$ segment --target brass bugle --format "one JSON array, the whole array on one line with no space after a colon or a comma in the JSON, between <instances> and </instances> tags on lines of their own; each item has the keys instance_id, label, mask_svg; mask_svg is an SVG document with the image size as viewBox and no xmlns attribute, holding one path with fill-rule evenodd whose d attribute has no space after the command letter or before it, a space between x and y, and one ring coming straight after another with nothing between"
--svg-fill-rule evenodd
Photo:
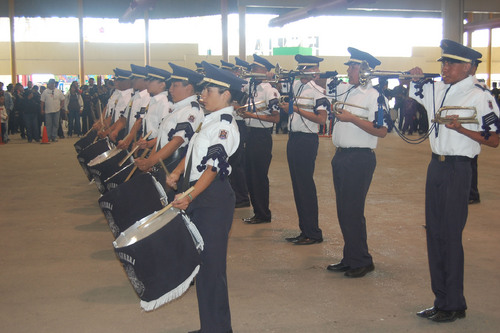
<instances>
[{"instance_id":1,"label":"brass bugle","mask_svg":"<svg viewBox=\"0 0 500 333\"><path fill-rule=\"evenodd\" d=\"M279 62L275 67L275 76L277 80L277 82L282 81L287 78L293 77L298 78L304 78L313 77L317 75L318 75L323 78L331 78L337 76L338 72L337 71L315 72L306 72L299 70L285 70L280 67Z\"/></svg>"},{"instance_id":2,"label":"brass bugle","mask_svg":"<svg viewBox=\"0 0 500 333\"><path fill-rule=\"evenodd\" d=\"M339 114L342 112L339 110L344 109L344 106L350 106L348 107L358 108L366 111L370 111L369 110L368 108L353 104L344 102L337 101L332 104L332 110L335 114ZM368 120L368 117L364 116L357 115L353 113L353 115L354 115L359 118L364 120Z\"/></svg>"},{"instance_id":3,"label":"brass bugle","mask_svg":"<svg viewBox=\"0 0 500 333\"><path fill-rule=\"evenodd\" d=\"M479 123L476 117L477 116L477 112L476 108L472 106L468 107L456 106L444 106L439 109L436 113L435 118L431 121L440 124L446 124L450 123L455 119L460 123L480 124ZM451 110L464 110L471 111L474 113L470 116L456 118L452 117L447 117L447 112Z\"/></svg>"},{"instance_id":4,"label":"brass bugle","mask_svg":"<svg viewBox=\"0 0 500 333\"><path fill-rule=\"evenodd\" d=\"M371 78L377 77L381 77L403 79L416 79L431 78L440 77L440 74L429 73L417 74L415 75L408 72L396 71L387 71L377 70L371 69L366 61L363 61L360 66L359 74L359 78L360 84L364 86L368 83Z\"/></svg>"}]
</instances>

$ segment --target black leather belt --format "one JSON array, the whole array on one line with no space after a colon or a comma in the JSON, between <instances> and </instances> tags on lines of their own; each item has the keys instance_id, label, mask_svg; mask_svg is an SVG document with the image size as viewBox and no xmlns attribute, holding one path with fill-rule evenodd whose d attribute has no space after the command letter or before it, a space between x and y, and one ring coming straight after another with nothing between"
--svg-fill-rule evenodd
<instances>
[{"instance_id":1,"label":"black leather belt","mask_svg":"<svg viewBox=\"0 0 500 333\"><path fill-rule=\"evenodd\" d=\"M360 147L351 147L349 148L337 147L336 151L339 152L353 152L367 151L372 151L374 150L370 148Z\"/></svg>"},{"instance_id":2,"label":"black leather belt","mask_svg":"<svg viewBox=\"0 0 500 333\"><path fill-rule=\"evenodd\" d=\"M439 161L440 162L470 162L472 159L466 156L454 155L440 155L433 153L432 154L432 158Z\"/></svg>"}]
</instances>

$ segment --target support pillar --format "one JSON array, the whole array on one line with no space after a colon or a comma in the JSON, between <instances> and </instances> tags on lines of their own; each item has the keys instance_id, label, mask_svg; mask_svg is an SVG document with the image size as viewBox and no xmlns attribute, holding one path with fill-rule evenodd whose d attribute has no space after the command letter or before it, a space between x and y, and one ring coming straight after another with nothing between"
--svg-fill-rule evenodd
<instances>
[{"instance_id":1,"label":"support pillar","mask_svg":"<svg viewBox=\"0 0 500 333\"><path fill-rule=\"evenodd\" d=\"M239 21L239 58L246 61L246 6L242 5L238 5Z\"/></svg>"},{"instance_id":2,"label":"support pillar","mask_svg":"<svg viewBox=\"0 0 500 333\"><path fill-rule=\"evenodd\" d=\"M221 9L222 31L222 58L224 61L228 61L228 4L227 0L221 0Z\"/></svg>"},{"instance_id":3,"label":"support pillar","mask_svg":"<svg viewBox=\"0 0 500 333\"><path fill-rule=\"evenodd\" d=\"M84 67L85 61L84 45L83 22L83 0L78 0L78 10L79 32L79 45L78 43L79 49L79 73L80 85L86 84L85 83L85 65Z\"/></svg>"},{"instance_id":4,"label":"support pillar","mask_svg":"<svg viewBox=\"0 0 500 333\"><path fill-rule=\"evenodd\" d=\"M144 48L145 66L151 65L150 64L150 49L149 30L149 14L147 9L146 9L144 14L145 28L145 39Z\"/></svg>"},{"instance_id":5,"label":"support pillar","mask_svg":"<svg viewBox=\"0 0 500 333\"><path fill-rule=\"evenodd\" d=\"M459 43L463 43L463 34L464 4L464 0L441 0L442 9L443 29L443 38L448 39L455 41Z\"/></svg>"},{"instance_id":6,"label":"support pillar","mask_svg":"<svg viewBox=\"0 0 500 333\"><path fill-rule=\"evenodd\" d=\"M17 72L16 63L15 44L14 33L15 29L14 18L14 0L9 0L9 12L10 34L10 46L11 68L11 80L14 86L17 82Z\"/></svg>"}]
</instances>

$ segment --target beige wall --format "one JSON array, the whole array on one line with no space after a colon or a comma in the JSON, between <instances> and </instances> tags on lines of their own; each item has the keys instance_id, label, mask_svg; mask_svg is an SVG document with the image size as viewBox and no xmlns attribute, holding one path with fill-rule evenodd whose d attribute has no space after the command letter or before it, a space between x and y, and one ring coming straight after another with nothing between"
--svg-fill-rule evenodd
<instances>
[{"instance_id":1,"label":"beige wall","mask_svg":"<svg viewBox=\"0 0 500 333\"><path fill-rule=\"evenodd\" d=\"M18 74L48 73L57 74L78 75L79 70L78 61L78 45L74 43L16 43L17 70ZM114 67L129 68L131 63L144 65L144 49L143 44L115 44L85 43L85 74L111 74ZM198 56L198 44L151 44L151 66L169 69L168 62L195 69L195 63L204 60L216 64L220 64L221 56ZM409 58L381 57L382 65L376 69L396 71L404 71L418 65L427 73L439 73L440 65L436 60L440 55L440 48L419 47L413 49L413 56ZM8 42L0 42L0 75L10 75L10 46ZM345 74L346 67L344 63L348 57L332 57L326 57L321 66L322 70L336 70L341 74ZM289 69L294 69L296 65L293 56L273 56L267 57L271 63L279 63L282 68ZM492 59L492 73L500 73L500 47L493 48ZM486 63L479 65L478 73L486 73ZM486 58L486 48L477 48L484 55L482 59ZM234 63L234 56L230 56L230 61ZM251 61L251 55L247 60Z\"/></svg>"}]
</instances>

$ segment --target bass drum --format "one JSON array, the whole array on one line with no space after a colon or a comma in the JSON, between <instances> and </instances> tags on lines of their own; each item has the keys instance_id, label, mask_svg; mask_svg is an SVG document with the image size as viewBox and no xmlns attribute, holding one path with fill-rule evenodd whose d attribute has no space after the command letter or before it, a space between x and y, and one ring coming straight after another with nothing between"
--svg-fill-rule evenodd
<instances>
[{"instance_id":1,"label":"bass drum","mask_svg":"<svg viewBox=\"0 0 500 333\"><path fill-rule=\"evenodd\" d=\"M108 138L104 138L90 145L82 150L77 156L78 161L80 164L90 182L93 178L88 167L88 163L97 156L106 151L110 150L114 148L114 144L110 142Z\"/></svg>"},{"instance_id":2,"label":"bass drum","mask_svg":"<svg viewBox=\"0 0 500 333\"><path fill-rule=\"evenodd\" d=\"M124 166L119 166L119 163L128 155L128 151L116 148L104 152L93 159L88 163L88 167L100 193L104 193L108 191L104 184L105 180L121 169ZM125 166L129 164L133 163L133 158L130 156L124 163Z\"/></svg>"},{"instance_id":3,"label":"bass drum","mask_svg":"<svg viewBox=\"0 0 500 333\"><path fill-rule=\"evenodd\" d=\"M77 141L74 145L74 147L77 153L79 153L84 149L92 144L97 136L97 131L95 130L91 130L91 131Z\"/></svg>"},{"instance_id":4,"label":"bass drum","mask_svg":"<svg viewBox=\"0 0 500 333\"><path fill-rule=\"evenodd\" d=\"M108 178L104 181L104 186L106 187L107 191L110 191L116 188L120 185L124 183L127 178L134 168L136 166L132 163L131 163L126 166ZM141 171L136 168L131 177L131 178L141 173Z\"/></svg>"},{"instance_id":5,"label":"bass drum","mask_svg":"<svg viewBox=\"0 0 500 333\"><path fill-rule=\"evenodd\" d=\"M167 196L163 188L150 173L142 173L101 196L98 201L101 209L107 220L109 226L113 234L116 238L124 231L131 226L137 221L150 214L163 208L167 203Z\"/></svg>"},{"instance_id":6,"label":"bass drum","mask_svg":"<svg viewBox=\"0 0 500 333\"><path fill-rule=\"evenodd\" d=\"M141 307L146 311L151 311L181 296L189 287L200 268L201 261L200 254L203 248L203 239L195 226L184 213L175 208L171 208L157 217L153 214L137 222L118 237L113 243L115 252L123 267L134 289L141 300Z\"/></svg>"}]
</instances>

